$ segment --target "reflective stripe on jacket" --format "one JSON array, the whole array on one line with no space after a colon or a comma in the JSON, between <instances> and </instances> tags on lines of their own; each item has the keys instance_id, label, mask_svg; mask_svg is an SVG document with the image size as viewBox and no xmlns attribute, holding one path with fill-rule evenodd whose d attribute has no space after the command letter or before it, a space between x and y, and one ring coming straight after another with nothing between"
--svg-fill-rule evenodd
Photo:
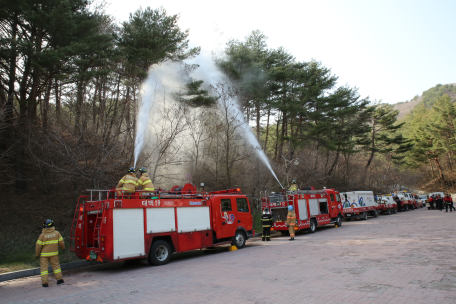
<instances>
[{"instance_id":1,"label":"reflective stripe on jacket","mask_svg":"<svg viewBox=\"0 0 456 304\"><path fill-rule=\"evenodd\" d=\"M150 178L147 173L142 173L142 174L138 181L138 185L141 185L143 190L152 191L154 191L154 186Z\"/></svg>"},{"instance_id":2,"label":"reflective stripe on jacket","mask_svg":"<svg viewBox=\"0 0 456 304\"><path fill-rule=\"evenodd\" d=\"M295 211L288 211L287 218L287 224L291 226L294 226L296 223L296 215Z\"/></svg>"},{"instance_id":3,"label":"reflective stripe on jacket","mask_svg":"<svg viewBox=\"0 0 456 304\"><path fill-rule=\"evenodd\" d=\"M271 227L273 225L273 221L272 216L271 214L263 214L261 218L262 227Z\"/></svg>"},{"instance_id":4,"label":"reflective stripe on jacket","mask_svg":"<svg viewBox=\"0 0 456 304\"><path fill-rule=\"evenodd\" d=\"M293 184L289 189L289 191L297 191L297 189L298 189L296 184Z\"/></svg>"},{"instance_id":5,"label":"reflective stripe on jacket","mask_svg":"<svg viewBox=\"0 0 456 304\"><path fill-rule=\"evenodd\" d=\"M130 173L126 175L119 181L119 182L116 188L121 188L122 186L122 190L133 191L135 191L138 186L138 180L135 175L134 173Z\"/></svg>"},{"instance_id":6,"label":"reflective stripe on jacket","mask_svg":"<svg viewBox=\"0 0 456 304\"><path fill-rule=\"evenodd\" d=\"M42 229L42 233L39 237L36 243L36 256L48 257L58 255L58 249L59 245L62 250L66 248L62 237L58 231L56 231L54 227L49 228Z\"/></svg>"}]
</instances>

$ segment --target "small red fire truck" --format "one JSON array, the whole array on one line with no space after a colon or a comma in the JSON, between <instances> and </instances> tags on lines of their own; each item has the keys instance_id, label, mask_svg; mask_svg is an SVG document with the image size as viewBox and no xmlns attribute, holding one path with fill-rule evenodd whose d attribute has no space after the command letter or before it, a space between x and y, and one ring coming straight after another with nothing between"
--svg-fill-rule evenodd
<instances>
[{"instance_id":1,"label":"small red fire truck","mask_svg":"<svg viewBox=\"0 0 456 304\"><path fill-rule=\"evenodd\" d=\"M297 220L297 224L295 229L300 230L307 229L312 233L316 231L316 227L331 224L341 226L343 218L342 205L339 193L333 189L314 190L314 187L306 187L310 190L299 190L292 192L285 192L262 198L262 209L269 208L273 219L273 230L280 231L283 235L288 233L287 220L288 206L293 206L296 213Z\"/></svg>"},{"instance_id":2,"label":"small red fire truck","mask_svg":"<svg viewBox=\"0 0 456 304\"><path fill-rule=\"evenodd\" d=\"M246 240L254 234L249 202L246 196L242 194L240 189L235 189L212 192L196 192L195 186L187 184L183 187L174 187L169 191L142 192L138 191L130 194L118 193L115 189L109 190L90 190L90 195L81 196L78 201L72 225L70 240L71 244L70 248L79 258L107 262L146 258L151 265L162 265L168 263L173 252L180 252L216 246L226 244L231 244L241 248L245 246Z\"/></svg>"}]
</instances>

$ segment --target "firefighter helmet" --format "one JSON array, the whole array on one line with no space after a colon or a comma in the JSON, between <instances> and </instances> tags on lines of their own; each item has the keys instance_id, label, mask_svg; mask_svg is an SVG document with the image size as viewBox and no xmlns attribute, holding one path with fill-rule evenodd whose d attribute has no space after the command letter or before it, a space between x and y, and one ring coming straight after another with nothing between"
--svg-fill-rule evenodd
<instances>
[{"instance_id":1,"label":"firefighter helmet","mask_svg":"<svg viewBox=\"0 0 456 304\"><path fill-rule=\"evenodd\" d=\"M263 214L268 214L269 213L269 209L267 208L265 208L263 212Z\"/></svg>"},{"instance_id":2,"label":"firefighter helmet","mask_svg":"<svg viewBox=\"0 0 456 304\"><path fill-rule=\"evenodd\" d=\"M130 167L128 171L128 173L135 173L135 168L134 167Z\"/></svg>"},{"instance_id":3,"label":"firefighter helmet","mask_svg":"<svg viewBox=\"0 0 456 304\"><path fill-rule=\"evenodd\" d=\"M147 169L144 167L143 167L139 169L139 172L142 173L146 173Z\"/></svg>"},{"instance_id":4,"label":"firefighter helmet","mask_svg":"<svg viewBox=\"0 0 456 304\"><path fill-rule=\"evenodd\" d=\"M292 184L297 184L297 182L298 181L294 180L293 179Z\"/></svg>"},{"instance_id":5,"label":"firefighter helmet","mask_svg":"<svg viewBox=\"0 0 456 304\"><path fill-rule=\"evenodd\" d=\"M294 207L293 209L293 206L288 206L288 210L291 211L293 211Z\"/></svg>"},{"instance_id":6,"label":"firefighter helmet","mask_svg":"<svg viewBox=\"0 0 456 304\"><path fill-rule=\"evenodd\" d=\"M49 228L54 226L54 222L50 219L47 219L43 224L43 228Z\"/></svg>"}]
</instances>

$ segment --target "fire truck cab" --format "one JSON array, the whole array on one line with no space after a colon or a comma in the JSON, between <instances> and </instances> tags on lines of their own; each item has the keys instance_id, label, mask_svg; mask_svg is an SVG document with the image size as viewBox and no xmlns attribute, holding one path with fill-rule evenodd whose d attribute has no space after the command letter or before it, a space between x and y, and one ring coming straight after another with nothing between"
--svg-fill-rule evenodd
<instances>
[{"instance_id":1,"label":"fire truck cab","mask_svg":"<svg viewBox=\"0 0 456 304\"><path fill-rule=\"evenodd\" d=\"M297 217L296 231L307 229L311 233L316 232L316 227L331 224L341 226L343 218L342 205L339 193L333 189L313 190L299 190L291 192L290 191L279 194L274 194L268 197L262 197L262 210L268 207L273 218L273 226L271 230L279 231L283 234L288 234L287 220L288 206L293 206Z\"/></svg>"},{"instance_id":2,"label":"fire truck cab","mask_svg":"<svg viewBox=\"0 0 456 304\"><path fill-rule=\"evenodd\" d=\"M380 213L388 215L397 213L397 204L394 200L390 193L385 195L379 195L377 201L378 205L378 209Z\"/></svg>"},{"instance_id":3,"label":"fire truck cab","mask_svg":"<svg viewBox=\"0 0 456 304\"><path fill-rule=\"evenodd\" d=\"M190 184L186 184L183 188L173 187L172 191L164 191L125 193L118 194L116 190L90 190L90 195L80 196L74 216L70 239L70 248L80 259L95 260L107 262L146 258L151 265L162 265L168 263L173 252L180 252L217 246L227 244L231 244L241 248L245 246L246 240L254 234L252 227L252 217L248 199L239 189L235 189L212 192L196 192L196 188Z\"/></svg>"}]
</instances>

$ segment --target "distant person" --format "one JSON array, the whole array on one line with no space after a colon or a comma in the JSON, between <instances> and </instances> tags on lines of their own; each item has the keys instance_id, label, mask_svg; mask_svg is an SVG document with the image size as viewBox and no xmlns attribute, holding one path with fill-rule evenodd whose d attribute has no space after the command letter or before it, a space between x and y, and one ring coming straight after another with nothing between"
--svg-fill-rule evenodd
<instances>
[{"instance_id":1,"label":"distant person","mask_svg":"<svg viewBox=\"0 0 456 304\"><path fill-rule=\"evenodd\" d=\"M437 210L438 208L441 212L443 209L443 199L440 194L439 194L436 199L436 204Z\"/></svg>"},{"instance_id":2,"label":"distant person","mask_svg":"<svg viewBox=\"0 0 456 304\"><path fill-rule=\"evenodd\" d=\"M294 180L292 182L291 188L290 186L289 191L297 191L298 189L297 185L297 181L295 180Z\"/></svg>"},{"instance_id":3,"label":"distant person","mask_svg":"<svg viewBox=\"0 0 456 304\"><path fill-rule=\"evenodd\" d=\"M128 174L123 177L122 178L119 182L116 188L118 191L119 196L122 192L126 194L130 194L135 192L135 191L138 186L138 180L135 174L135 169L136 168L132 167L128 169Z\"/></svg>"},{"instance_id":4,"label":"distant person","mask_svg":"<svg viewBox=\"0 0 456 304\"><path fill-rule=\"evenodd\" d=\"M289 209L287 216L287 225L289 229L290 239L290 241L293 241L295 236L296 218L296 214L294 211L294 210L293 206L288 206L288 211Z\"/></svg>"},{"instance_id":5,"label":"distant person","mask_svg":"<svg viewBox=\"0 0 456 304\"><path fill-rule=\"evenodd\" d=\"M449 194L446 194L444 198L443 199L444 204L446 212L448 212L448 208L450 208L450 212L452 212L451 203L449 196Z\"/></svg>"},{"instance_id":6,"label":"distant person","mask_svg":"<svg viewBox=\"0 0 456 304\"><path fill-rule=\"evenodd\" d=\"M398 196L397 195L393 197L393 199L396 203L397 204L397 208L398 210L402 210L402 203Z\"/></svg>"},{"instance_id":7,"label":"distant person","mask_svg":"<svg viewBox=\"0 0 456 304\"><path fill-rule=\"evenodd\" d=\"M53 220L47 219L43 224L42 232L38 239L36 243L36 259L40 258L41 273L42 287L48 287L49 282L48 275L48 266L50 261L56 280L58 285L64 283L59 262L58 251L59 245L62 250L65 250L65 245L62 237L59 232L55 230Z\"/></svg>"},{"instance_id":8,"label":"distant person","mask_svg":"<svg viewBox=\"0 0 456 304\"><path fill-rule=\"evenodd\" d=\"M142 186L142 189L146 191L154 191L154 186L149 176L145 167L143 167L138 171L142 174L141 175L138 181L138 185Z\"/></svg>"},{"instance_id":9,"label":"distant person","mask_svg":"<svg viewBox=\"0 0 456 304\"><path fill-rule=\"evenodd\" d=\"M428 200L430 205L430 209L435 209L434 205L435 201L434 202L434 197L432 194L429 198L429 200Z\"/></svg>"},{"instance_id":10,"label":"distant person","mask_svg":"<svg viewBox=\"0 0 456 304\"><path fill-rule=\"evenodd\" d=\"M261 220L263 230L262 237L262 241L270 241L270 231L273 224L273 220L268 208L265 208L262 215Z\"/></svg>"}]
</instances>

